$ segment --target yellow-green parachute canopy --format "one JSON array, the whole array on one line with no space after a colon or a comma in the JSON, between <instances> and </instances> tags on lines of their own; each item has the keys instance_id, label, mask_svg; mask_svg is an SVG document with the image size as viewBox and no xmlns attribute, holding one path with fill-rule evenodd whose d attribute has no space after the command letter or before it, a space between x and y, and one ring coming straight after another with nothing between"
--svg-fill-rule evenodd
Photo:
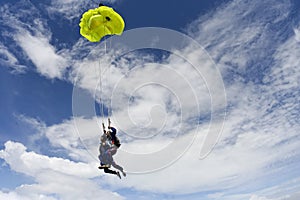
<instances>
[{"instance_id":1,"label":"yellow-green parachute canopy","mask_svg":"<svg viewBox=\"0 0 300 200\"><path fill-rule=\"evenodd\" d=\"M82 15L81 21L79 25L80 27L80 34L91 42L97 42L101 40L101 38L107 35L111 35L115 34L117 35L121 35L124 29L125 25L123 18L116 12L111 8L106 6L100 6L100 7L93 9L91 9L86 12Z\"/></svg>"}]
</instances>

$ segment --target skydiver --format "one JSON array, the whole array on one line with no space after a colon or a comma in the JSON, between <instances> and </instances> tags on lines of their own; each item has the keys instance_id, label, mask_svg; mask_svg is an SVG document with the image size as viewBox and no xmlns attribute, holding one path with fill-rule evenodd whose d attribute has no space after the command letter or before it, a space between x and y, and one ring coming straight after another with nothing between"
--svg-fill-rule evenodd
<instances>
[{"instance_id":1,"label":"skydiver","mask_svg":"<svg viewBox=\"0 0 300 200\"><path fill-rule=\"evenodd\" d=\"M117 131L116 128L112 127L111 124L110 118L108 118L108 131L106 131L106 135L109 142L110 140L110 147L105 153L105 154L109 160L115 168L120 170L122 172L123 176L126 176L126 173L124 172L122 167L116 164L113 160L112 156L116 154L117 150L121 145L119 138L116 135ZM104 124L102 124L104 129L105 131L105 127Z\"/></svg>"},{"instance_id":2,"label":"skydiver","mask_svg":"<svg viewBox=\"0 0 300 200\"><path fill-rule=\"evenodd\" d=\"M100 141L99 153L100 153L98 157L100 161L100 166L97 168L102 169L104 169L104 172L107 173L114 174L118 176L121 179L120 173L117 171L109 169L111 165L109 164L111 163L110 160L112 160L107 157L110 155L106 154L106 152L110 147L110 146L107 142L107 137L104 129L104 134L101 136Z\"/></svg>"},{"instance_id":3,"label":"skydiver","mask_svg":"<svg viewBox=\"0 0 300 200\"><path fill-rule=\"evenodd\" d=\"M101 166L97 167L100 169L104 169L104 172L118 175L119 178L121 178L120 173L109 169L111 165L122 172L123 176L127 176L122 167L115 163L112 156L116 153L118 147L119 149L120 145L120 141L116 136L116 129L110 126L110 118L109 120L109 129L111 130L106 131L105 128L104 124L102 122L103 130L103 134L101 137L101 141L99 149L100 154L99 157L100 162Z\"/></svg>"}]
</instances>

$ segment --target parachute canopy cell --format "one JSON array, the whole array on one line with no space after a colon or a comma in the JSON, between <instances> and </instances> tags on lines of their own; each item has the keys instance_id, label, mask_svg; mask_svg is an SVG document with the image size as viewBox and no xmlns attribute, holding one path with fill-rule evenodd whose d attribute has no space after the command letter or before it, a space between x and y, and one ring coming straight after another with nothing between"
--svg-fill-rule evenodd
<instances>
[{"instance_id":1,"label":"parachute canopy cell","mask_svg":"<svg viewBox=\"0 0 300 200\"><path fill-rule=\"evenodd\" d=\"M121 35L124 29L125 25L123 18L116 12L111 8L106 6L100 6L100 7L93 9L88 10L88 11L83 14L79 25L80 27L80 34L91 42L98 42L102 39L101 38L107 35Z\"/></svg>"}]
</instances>

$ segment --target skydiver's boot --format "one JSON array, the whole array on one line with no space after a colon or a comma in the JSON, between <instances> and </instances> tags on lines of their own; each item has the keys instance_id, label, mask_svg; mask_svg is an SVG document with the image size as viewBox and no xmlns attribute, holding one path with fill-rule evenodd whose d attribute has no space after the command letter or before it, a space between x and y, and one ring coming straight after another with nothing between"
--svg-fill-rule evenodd
<instances>
[{"instance_id":1,"label":"skydiver's boot","mask_svg":"<svg viewBox=\"0 0 300 200\"><path fill-rule=\"evenodd\" d=\"M120 171L119 173L117 170L116 175L121 179Z\"/></svg>"},{"instance_id":2,"label":"skydiver's boot","mask_svg":"<svg viewBox=\"0 0 300 200\"><path fill-rule=\"evenodd\" d=\"M108 168L112 167L108 164L104 164L106 165L102 165L98 167L100 169Z\"/></svg>"},{"instance_id":3,"label":"skydiver's boot","mask_svg":"<svg viewBox=\"0 0 300 200\"><path fill-rule=\"evenodd\" d=\"M126 174L123 170L122 173L125 178L126 176Z\"/></svg>"}]
</instances>

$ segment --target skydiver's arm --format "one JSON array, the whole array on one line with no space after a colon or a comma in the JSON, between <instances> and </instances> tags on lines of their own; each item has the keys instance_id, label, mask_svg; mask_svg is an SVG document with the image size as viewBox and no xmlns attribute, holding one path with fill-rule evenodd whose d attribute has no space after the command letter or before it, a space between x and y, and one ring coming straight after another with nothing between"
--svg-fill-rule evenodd
<instances>
[{"instance_id":1,"label":"skydiver's arm","mask_svg":"<svg viewBox=\"0 0 300 200\"><path fill-rule=\"evenodd\" d=\"M103 124L102 122L103 133L106 133L105 128L104 122Z\"/></svg>"},{"instance_id":2,"label":"skydiver's arm","mask_svg":"<svg viewBox=\"0 0 300 200\"><path fill-rule=\"evenodd\" d=\"M111 121L109 117L108 119L108 129L112 131L111 135L116 135L116 129L115 128L111 126Z\"/></svg>"},{"instance_id":3,"label":"skydiver's arm","mask_svg":"<svg viewBox=\"0 0 300 200\"><path fill-rule=\"evenodd\" d=\"M109 129L111 125L111 121L109 117L108 119L108 127Z\"/></svg>"}]
</instances>

